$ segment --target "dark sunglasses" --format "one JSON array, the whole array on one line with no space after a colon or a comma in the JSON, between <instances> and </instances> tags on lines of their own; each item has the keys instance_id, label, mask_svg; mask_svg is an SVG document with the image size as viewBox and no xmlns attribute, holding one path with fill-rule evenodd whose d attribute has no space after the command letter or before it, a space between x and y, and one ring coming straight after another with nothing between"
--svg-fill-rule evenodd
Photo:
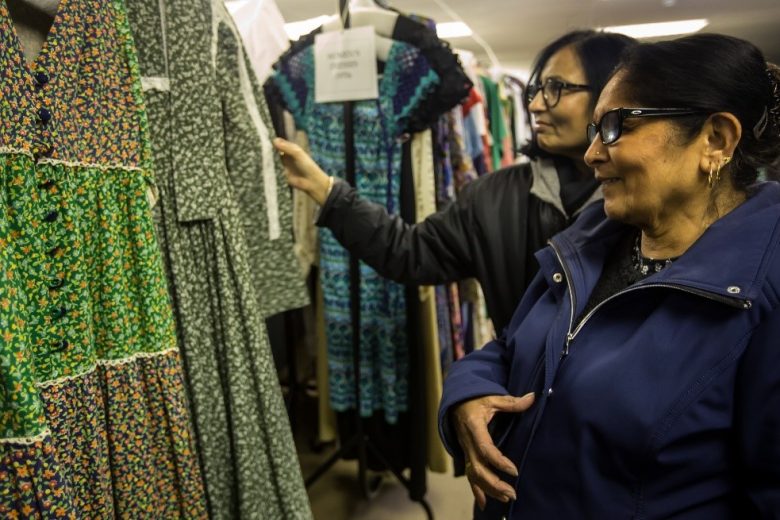
<instances>
[{"instance_id":1,"label":"dark sunglasses","mask_svg":"<svg viewBox=\"0 0 780 520\"><path fill-rule=\"evenodd\" d=\"M591 86L587 85L569 83L555 78L549 78L542 84L537 83L529 84L526 88L526 98L528 105L532 102L538 92L541 90L545 104L548 108L552 108L556 106L560 99L562 90L576 91L581 90L590 90Z\"/></svg>"},{"instance_id":2,"label":"dark sunglasses","mask_svg":"<svg viewBox=\"0 0 780 520\"><path fill-rule=\"evenodd\" d=\"M596 123L590 123L587 127L587 137L589 144L600 134L603 145L609 145L615 143L622 135L624 119L638 117L672 117L690 115L702 113L701 110L690 108L616 108L603 114L600 121Z\"/></svg>"}]
</instances>

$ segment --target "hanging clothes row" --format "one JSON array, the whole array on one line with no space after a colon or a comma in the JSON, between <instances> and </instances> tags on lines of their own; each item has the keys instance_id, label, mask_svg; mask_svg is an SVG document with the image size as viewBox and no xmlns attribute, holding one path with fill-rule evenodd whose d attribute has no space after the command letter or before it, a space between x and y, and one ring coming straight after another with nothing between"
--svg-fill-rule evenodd
<instances>
[{"instance_id":1,"label":"hanging clothes row","mask_svg":"<svg viewBox=\"0 0 780 520\"><path fill-rule=\"evenodd\" d=\"M269 113L234 26L220 0L61 0L39 55L27 55L28 32L18 31L7 1L0 1L0 266L0 364L2 368L0 417L0 515L4 518L179 518L312 519L266 335L263 318L309 302L291 242L291 203L280 163L272 152Z\"/></svg>"},{"instance_id":2,"label":"hanging clothes row","mask_svg":"<svg viewBox=\"0 0 780 520\"><path fill-rule=\"evenodd\" d=\"M530 125L523 102L524 85L522 81L508 74L493 72L492 77L480 68L472 52L457 50L465 71L473 81L473 87L461 105L443 116L435 128L437 196L439 210L457 201L459 192L469 183L480 176L515 163L518 159L518 151L530 137ZM467 280L437 289L437 299L441 345L441 369L445 373L452 362L493 338L495 334L487 315L484 297L476 280Z\"/></svg>"},{"instance_id":3,"label":"hanging clothes row","mask_svg":"<svg viewBox=\"0 0 780 520\"><path fill-rule=\"evenodd\" d=\"M530 121L523 99L525 88L524 82L510 73L493 68L489 71L482 68L474 54L468 51L456 50L466 72L473 81L474 88L463 107L464 125L466 136L466 146L477 170L481 174L514 164L518 157L518 150L528 142L531 136Z\"/></svg>"}]
</instances>

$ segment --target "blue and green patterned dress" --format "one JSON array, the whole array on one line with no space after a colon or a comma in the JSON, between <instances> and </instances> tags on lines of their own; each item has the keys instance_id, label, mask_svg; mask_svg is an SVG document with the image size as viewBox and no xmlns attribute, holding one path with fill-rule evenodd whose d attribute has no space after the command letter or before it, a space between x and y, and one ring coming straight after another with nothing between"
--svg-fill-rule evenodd
<instances>
[{"instance_id":1,"label":"blue and green patterned dress","mask_svg":"<svg viewBox=\"0 0 780 520\"><path fill-rule=\"evenodd\" d=\"M379 84L379 99L354 102L354 125L356 168L356 188L362 197L385 206L391 214L399 211L402 149L402 138L408 118L438 84L438 77L417 48L395 40L390 50ZM360 263L360 329L361 339L360 362L360 414L366 416L383 409L387 422L394 423L399 413L407 409L409 372L404 287L381 277L370 266ZM328 173L340 178L345 178L344 112L342 103L315 103L313 46L309 46L277 63L274 80L288 110L292 113L299 128L307 132L312 156ZM349 255L328 230L320 230L320 258L321 280L324 295L331 404L337 412L356 408L352 354L352 325L350 317L349 278Z\"/></svg>"}]
</instances>

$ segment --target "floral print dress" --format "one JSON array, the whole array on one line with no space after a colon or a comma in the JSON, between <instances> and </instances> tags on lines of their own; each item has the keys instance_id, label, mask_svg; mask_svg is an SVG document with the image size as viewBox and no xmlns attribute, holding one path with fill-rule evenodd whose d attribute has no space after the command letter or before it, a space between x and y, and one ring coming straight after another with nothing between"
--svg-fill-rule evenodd
<instances>
[{"instance_id":1,"label":"floral print dress","mask_svg":"<svg viewBox=\"0 0 780 520\"><path fill-rule=\"evenodd\" d=\"M210 514L213 519L309 520L312 516L263 320L265 316L307 304L307 293L292 249L290 197L277 156L271 152L269 112L251 75L241 43L230 18L220 0L127 0L128 16L137 47L149 118L159 190L155 216L171 292Z\"/></svg>"},{"instance_id":2,"label":"floral print dress","mask_svg":"<svg viewBox=\"0 0 780 520\"><path fill-rule=\"evenodd\" d=\"M4 0L0 0L0 359L0 518L206 518L206 499L194 446L168 294L146 192L153 182L151 156L137 64L122 4L112 0L62 0L40 55L28 66Z\"/></svg>"}]
</instances>

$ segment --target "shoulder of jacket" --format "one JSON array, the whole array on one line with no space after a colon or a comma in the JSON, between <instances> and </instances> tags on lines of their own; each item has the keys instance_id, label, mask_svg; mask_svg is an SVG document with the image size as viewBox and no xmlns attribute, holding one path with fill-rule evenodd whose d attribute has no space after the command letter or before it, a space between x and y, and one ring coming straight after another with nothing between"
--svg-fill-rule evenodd
<instances>
[{"instance_id":1,"label":"shoulder of jacket","mask_svg":"<svg viewBox=\"0 0 780 520\"><path fill-rule=\"evenodd\" d=\"M516 194L521 190L529 191L533 180L530 165L526 163L510 166L484 175L467 185L461 192L461 197L481 198L485 197L495 199L496 195L505 192Z\"/></svg>"}]
</instances>

